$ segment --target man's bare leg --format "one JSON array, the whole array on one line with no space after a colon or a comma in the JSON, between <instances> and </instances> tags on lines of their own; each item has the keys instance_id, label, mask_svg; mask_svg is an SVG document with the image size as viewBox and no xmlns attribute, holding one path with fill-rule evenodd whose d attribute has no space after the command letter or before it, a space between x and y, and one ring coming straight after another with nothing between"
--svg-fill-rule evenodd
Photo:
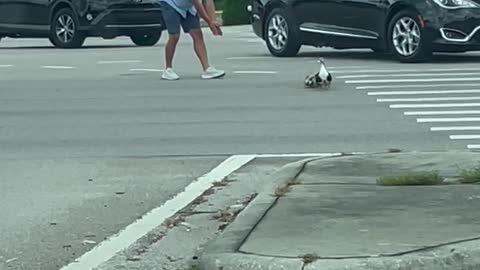
<instances>
[{"instance_id":1,"label":"man's bare leg","mask_svg":"<svg viewBox=\"0 0 480 270\"><path fill-rule=\"evenodd\" d=\"M165 49L165 58L166 64L165 62L166 67L163 73L162 78L168 80L178 80L179 76L174 72L172 68L173 66L173 60L178 42L180 37L180 34L170 34Z\"/></svg>"},{"instance_id":2,"label":"man's bare leg","mask_svg":"<svg viewBox=\"0 0 480 270\"><path fill-rule=\"evenodd\" d=\"M180 34L170 34L165 48L165 52L166 68L172 68L173 64L173 60L178 42L180 37Z\"/></svg>"},{"instance_id":3,"label":"man's bare leg","mask_svg":"<svg viewBox=\"0 0 480 270\"><path fill-rule=\"evenodd\" d=\"M193 44L195 52L201 64L204 71L206 71L209 67L208 55L206 46L203 35L201 29L194 29L189 32L193 40Z\"/></svg>"}]
</instances>

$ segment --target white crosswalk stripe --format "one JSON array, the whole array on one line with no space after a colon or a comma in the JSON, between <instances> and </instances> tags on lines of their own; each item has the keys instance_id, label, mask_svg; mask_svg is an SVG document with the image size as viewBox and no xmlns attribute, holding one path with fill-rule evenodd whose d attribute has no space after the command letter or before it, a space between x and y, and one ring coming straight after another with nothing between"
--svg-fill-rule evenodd
<instances>
[{"instance_id":1,"label":"white crosswalk stripe","mask_svg":"<svg viewBox=\"0 0 480 270\"><path fill-rule=\"evenodd\" d=\"M389 102L419 102L440 101L454 101L475 100L480 100L480 96L478 97L441 97L435 98L437 97L419 98L387 98L377 99L377 102L382 102L380 103Z\"/></svg>"},{"instance_id":2,"label":"white crosswalk stripe","mask_svg":"<svg viewBox=\"0 0 480 270\"><path fill-rule=\"evenodd\" d=\"M447 85L443 84L407 84L399 86L400 85L393 84L395 85L390 84L384 85L377 85L357 86L356 88L357 90L361 90L382 89L406 89L419 88L424 89L439 88L448 86L451 87L478 87L479 90L480 88L480 83L471 83L451 84L451 83Z\"/></svg>"},{"instance_id":3,"label":"white crosswalk stripe","mask_svg":"<svg viewBox=\"0 0 480 270\"><path fill-rule=\"evenodd\" d=\"M387 79L365 80L351 80L345 82L348 84L362 84L383 83L393 83L414 82L448 82L469 81L480 81L480 77L474 77L470 78L462 77L454 77L451 75L449 75L453 77L444 78L446 77L440 78L423 78L417 79L419 78L397 79L393 78L391 79Z\"/></svg>"},{"instance_id":4,"label":"white crosswalk stripe","mask_svg":"<svg viewBox=\"0 0 480 270\"><path fill-rule=\"evenodd\" d=\"M395 69L391 70L387 69L373 70L359 70L345 71L335 70L331 73L341 74L342 73L354 74L367 73L369 73L364 75L378 74L387 73L395 74L393 73L414 72L448 72L457 71L461 72L470 71L479 71L480 73L480 68L466 68L468 67L463 68L459 67L460 68L449 68L437 69L439 68L433 69ZM362 68L367 68L370 66L362 66ZM351 68L353 67L348 67Z\"/></svg>"},{"instance_id":5,"label":"white crosswalk stripe","mask_svg":"<svg viewBox=\"0 0 480 270\"><path fill-rule=\"evenodd\" d=\"M377 92L368 92L368 95L375 96L380 96L384 95L388 96L393 95L425 95L446 94L456 94L475 93L479 93L480 95L480 89L476 89L472 90L470 89L466 89L468 90L448 90L428 91L397 91Z\"/></svg>"},{"instance_id":6,"label":"white crosswalk stripe","mask_svg":"<svg viewBox=\"0 0 480 270\"><path fill-rule=\"evenodd\" d=\"M450 75L452 75L448 73L402 73L398 74L373 74L351 75L347 75L337 77L340 79L363 78L372 78L399 77L446 77ZM479 71L474 73L470 72L471 73L459 73L455 75L460 76L476 76L480 75Z\"/></svg>"},{"instance_id":7,"label":"white crosswalk stripe","mask_svg":"<svg viewBox=\"0 0 480 270\"><path fill-rule=\"evenodd\" d=\"M445 108L454 107L452 108L459 107L480 107L480 103L437 103L439 104L433 103L429 103L431 104L394 104L390 105L390 108L394 108L398 109L403 108Z\"/></svg>"},{"instance_id":8,"label":"white crosswalk stripe","mask_svg":"<svg viewBox=\"0 0 480 270\"><path fill-rule=\"evenodd\" d=\"M408 111L404 112L404 115L424 115L422 116L429 115L466 115L479 114L480 116L480 110L459 110L457 111Z\"/></svg>"},{"instance_id":9,"label":"white crosswalk stripe","mask_svg":"<svg viewBox=\"0 0 480 270\"><path fill-rule=\"evenodd\" d=\"M389 108L402 111L403 115L413 118L418 123L428 125L431 132L444 132L450 140L465 142L465 148L472 150L480 150L480 67L462 67L461 64L442 68L417 68L413 69L405 68L367 69L337 70L333 71L337 79L342 80L347 84L355 86L356 90L365 92L368 96L379 97L374 100L381 104L386 104Z\"/></svg>"},{"instance_id":10,"label":"white crosswalk stripe","mask_svg":"<svg viewBox=\"0 0 480 270\"><path fill-rule=\"evenodd\" d=\"M453 123L460 122L480 122L480 117L462 117L460 118L418 118L417 121L419 123L430 123L449 122L455 122Z\"/></svg>"},{"instance_id":11,"label":"white crosswalk stripe","mask_svg":"<svg viewBox=\"0 0 480 270\"><path fill-rule=\"evenodd\" d=\"M455 126L451 127L431 127L430 130L433 131L480 131L480 126Z\"/></svg>"},{"instance_id":12,"label":"white crosswalk stripe","mask_svg":"<svg viewBox=\"0 0 480 270\"><path fill-rule=\"evenodd\" d=\"M450 135L450 138L453 140L465 140L480 139L480 135L476 135L477 134L473 135Z\"/></svg>"}]
</instances>

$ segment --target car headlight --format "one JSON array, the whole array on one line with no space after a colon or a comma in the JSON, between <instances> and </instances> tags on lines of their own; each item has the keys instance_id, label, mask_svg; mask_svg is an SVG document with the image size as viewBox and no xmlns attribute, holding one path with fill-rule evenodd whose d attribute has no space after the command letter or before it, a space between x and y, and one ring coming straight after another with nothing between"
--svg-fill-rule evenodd
<instances>
[{"instance_id":1,"label":"car headlight","mask_svg":"<svg viewBox=\"0 0 480 270\"><path fill-rule=\"evenodd\" d=\"M479 8L480 6L479 4L471 0L434 0L434 2L441 6L441 7L449 9L468 8Z\"/></svg>"}]
</instances>

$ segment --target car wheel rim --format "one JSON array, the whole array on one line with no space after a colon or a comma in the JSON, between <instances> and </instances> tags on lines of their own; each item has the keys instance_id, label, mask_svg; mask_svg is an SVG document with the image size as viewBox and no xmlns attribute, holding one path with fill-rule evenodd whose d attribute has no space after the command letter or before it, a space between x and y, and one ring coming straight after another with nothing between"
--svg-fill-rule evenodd
<instances>
[{"instance_id":1,"label":"car wheel rim","mask_svg":"<svg viewBox=\"0 0 480 270\"><path fill-rule=\"evenodd\" d=\"M67 15L62 15L58 17L56 25L56 31L57 39L63 43L68 43L73 39L75 32L75 24L71 16Z\"/></svg>"},{"instance_id":2,"label":"car wheel rim","mask_svg":"<svg viewBox=\"0 0 480 270\"><path fill-rule=\"evenodd\" d=\"M282 50L285 46L287 42L288 32L288 27L287 22L283 16L277 14L277 15L273 16L269 22L268 27L268 36L269 44L276 50Z\"/></svg>"},{"instance_id":3,"label":"car wheel rim","mask_svg":"<svg viewBox=\"0 0 480 270\"><path fill-rule=\"evenodd\" d=\"M421 39L421 34L420 29L416 21L409 17L404 17L397 21L394 27L393 32L393 43L396 50L400 55L405 56L410 56L414 54L418 49L420 45Z\"/></svg>"}]
</instances>

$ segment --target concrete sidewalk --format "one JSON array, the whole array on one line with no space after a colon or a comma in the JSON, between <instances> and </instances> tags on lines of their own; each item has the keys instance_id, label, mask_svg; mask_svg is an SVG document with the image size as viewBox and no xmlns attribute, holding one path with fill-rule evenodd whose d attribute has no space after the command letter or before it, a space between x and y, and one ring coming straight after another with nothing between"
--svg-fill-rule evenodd
<instances>
[{"instance_id":1,"label":"concrete sidewalk","mask_svg":"<svg viewBox=\"0 0 480 270\"><path fill-rule=\"evenodd\" d=\"M422 153L402 153L374 154L305 160L287 165L270 179L272 184L245 209L220 237L207 245L195 264L202 270L241 270L245 269L326 270L348 269L363 270L433 270L480 269L480 185L465 185L454 181L458 174L458 165L463 168L474 167L480 160L480 154L470 152ZM433 186L399 186L389 187L376 185L376 180L379 176L429 170L437 170L449 183Z\"/></svg>"}]
</instances>

